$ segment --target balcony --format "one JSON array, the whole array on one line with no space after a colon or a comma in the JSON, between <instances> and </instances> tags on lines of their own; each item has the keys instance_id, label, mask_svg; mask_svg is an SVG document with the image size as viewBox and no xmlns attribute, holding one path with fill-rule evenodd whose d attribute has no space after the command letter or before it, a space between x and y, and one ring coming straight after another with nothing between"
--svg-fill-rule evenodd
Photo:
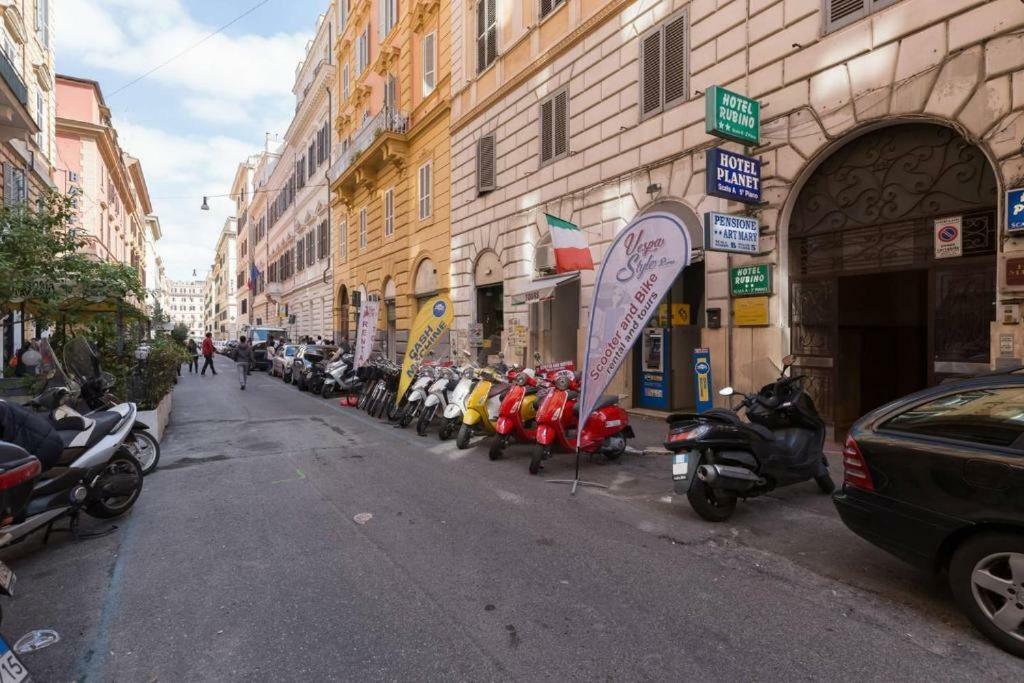
<instances>
[{"instance_id":1,"label":"balcony","mask_svg":"<svg viewBox=\"0 0 1024 683\"><path fill-rule=\"evenodd\" d=\"M24 139L38 132L38 127L27 108L28 98L28 91L24 82L11 61L4 52L0 49L0 140L7 141L18 139Z\"/></svg>"},{"instance_id":2,"label":"balcony","mask_svg":"<svg viewBox=\"0 0 1024 683\"><path fill-rule=\"evenodd\" d=\"M408 149L408 145L405 134L408 128L408 117L394 108L384 108L376 115L366 121L348 148L341 152L328 172L328 179L332 188L341 191L343 196L350 198L360 185L371 186L376 175L386 164L392 163L403 167Z\"/></svg>"}]
</instances>

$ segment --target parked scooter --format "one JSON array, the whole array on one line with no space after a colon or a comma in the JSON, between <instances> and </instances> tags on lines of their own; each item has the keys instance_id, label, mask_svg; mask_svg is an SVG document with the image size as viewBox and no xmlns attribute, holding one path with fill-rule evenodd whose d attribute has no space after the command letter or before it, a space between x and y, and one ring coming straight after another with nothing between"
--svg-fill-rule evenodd
<instances>
[{"instance_id":1,"label":"parked scooter","mask_svg":"<svg viewBox=\"0 0 1024 683\"><path fill-rule=\"evenodd\" d=\"M477 381L477 366L469 362L470 354L463 350L463 354L467 357L467 365L462 366L459 379L451 393L449 402L443 410L443 419L439 434L440 440L446 440L456 433L462 423L468 399Z\"/></svg>"},{"instance_id":2,"label":"parked scooter","mask_svg":"<svg viewBox=\"0 0 1024 683\"><path fill-rule=\"evenodd\" d=\"M343 394L347 399L343 402L354 406L364 385L354 367L354 356L349 353L343 355L337 360L328 365L326 375L320 393L323 398L330 398L337 393Z\"/></svg>"},{"instance_id":3,"label":"parked scooter","mask_svg":"<svg viewBox=\"0 0 1024 683\"><path fill-rule=\"evenodd\" d=\"M433 421L439 410L443 413L449 402L451 396L459 382L459 373L451 367L438 367L436 374L436 379L430 386L417 423L416 431L419 436L425 436L428 428Z\"/></svg>"},{"instance_id":4,"label":"parked scooter","mask_svg":"<svg viewBox=\"0 0 1024 683\"><path fill-rule=\"evenodd\" d=\"M399 411L398 426L405 428L419 417L423 409L429 389L437 377L436 368L432 363L424 363L415 368L416 375L412 384L403 400L404 404Z\"/></svg>"},{"instance_id":5,"label":"parked scooter","mask_svg":"<svg viewBox=\"0 0 1024 683\"><path fill-rule=\"evenodd\" d=\"M579 382L572 369L564 369L555 374L553 388L544 401L537 415L537 448L529 466L530 474L538 474L543 460L549 459L556 452L575 452L577 445ZM606 396L601 398L590 415L585 417L579 450L585 453L600 453L612 461L618 458L626 451L626 439L634 438L634 432L628 421L628 413L621 407L617 396Z\"/></svg>"},{"instance_id":6,"label":"parked scooter","mask_svg":"<svg viewBox=\"0 0 1024 683\"><path fill-rule=\"evenodd\" d=\"M456 444L459 449L467 449L474 434L493 435L496 431L496 422L500 412L501 398L508 388L504 375L493 369L488 368L477 371L476 383L467 399L462 422L456 438Z\"/></svg>"},{"instance_id":7,"label":"parked scooter","mask_svg":"<svg viewBox=\"0 0 1024 683\"><path fill-rule=\"evenodd\" d=\"M125 444L135 422L137 411L134 403L119 404L108 411L96 412L86 418L65 403L77 398L78 386L67 378L50 349L48 357L52 359L51 375L46 390L32 402L35 408L50 409L49 419L63 440L64 450L55 466L45 470L34 480L30 498L22 514L2 517L4 524L0 528L0 547L10 544L64 517L70 518L72 532L77 533L79 512L83 511L96 518L107 519L122 515L131 509L141 493L143 482L142 468ZM19 453L8 448L8 458L13 459ZM44 357L49 347L44 340Z\"/></svg>"},{"instance_id":8,"label":"parked scooter","mask_svg":"<svg viewBox=\"0 0 1024 683\"><path fill-rule=\"evenodd\" d=\"M82 337L75 337L66 344L64 350L64 365L78 383L80 391L79 398L71 405L88 417L94 413L111 409L120 403L111 391L115 384L113 376L101 370L98 356L86 338ZM144 475L148 475L157 468L160 457L160 444L144 422L136 420L124 444L138 460Z\"/></svg>"},{"instance_id":9,"label":"parked scooter","mask_svg":"<svg viewBox=\"0 0 1024 683\"><path fill-rule=\"evenodd\" d=\"M525 443L535 443L537 433L537 408L547 390L538 378L536 369L526 368L522 370L515 370L508 373L512 383L502 402L496 424L496 435L491 444L488 457L493 461L501 458L506 448L514 442ZM534 353L534 361L539 363L541 355Z\"/></svg>"},{"instance_id":10,"label":"parked scooter","mask_svg":"<svg viewBox=\"0 0 1024 683\"><path fill-rule=\"evenodd\" d=\"M814 479L822 493L830 493L835 489L824 453L825 425L801 381L804 376L786 377L792 362L788 356L777 380L764 386L758 393L745 395L739 407L745 410L749 422L742 420L737 411L717 408L700 414L677 414L669 416L670 430L665 446L673 453L673 476L675 492L686 495L693 509L705 520L716 522L727 520L735 510L738 499L763 495L777 488ZM730 386L720 391L722 396L732 396L735 392Z\"/></svg>"}]
</instances>

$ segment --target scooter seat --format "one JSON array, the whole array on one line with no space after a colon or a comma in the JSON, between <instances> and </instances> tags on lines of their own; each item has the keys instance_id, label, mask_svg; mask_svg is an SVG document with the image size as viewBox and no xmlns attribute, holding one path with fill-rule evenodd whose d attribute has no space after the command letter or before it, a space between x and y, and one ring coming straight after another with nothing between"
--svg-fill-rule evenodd
<instances>
[{"instance_id":1,"label":"scooter seat","mask_svg":"<svg viewBox=\"0 0 1024 683\"><path fill-rule=\"evenodd\" d=\"M603 395L598 402L593 408L594 412L613 405L617 405L621 399L616 395ZM574 405L574 412L578 415L579 405L578 403Z\"/></svg>"},{"instance_id":2,"label":"scooter seat","mask_svg":"<svg viewBox=\"0 0 1024 683\"><path fill-rule=\"evenodd\" d=\"M734 411L722 408L713 408L699 415L699 417L724 421L751 431L755 433L761 438L767 441L771 441L775 440L775 434L767 428L759 424L742 420Z\"/></svg>"},{"instance_id":3,"label":"scooter seat","mask_svg":"<svg viewBox=\"0 0 1024 683\"><path fill-rule=\"evenodd\" d=\"M90 448L111 432L122 417L119 413L111 411L106 411L89 414L92 423L91 427L84 430L59 430L58 432L66 448Z\"/></svg>"}]
</instances>

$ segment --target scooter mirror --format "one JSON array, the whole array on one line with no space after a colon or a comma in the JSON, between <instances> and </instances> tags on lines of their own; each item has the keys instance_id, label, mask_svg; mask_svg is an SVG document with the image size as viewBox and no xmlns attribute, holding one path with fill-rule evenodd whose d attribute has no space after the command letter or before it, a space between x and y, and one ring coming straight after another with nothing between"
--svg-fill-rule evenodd
<instances>
[{"instance_id":1,"label":"scooter mirror","mask_svg":"<svg viewBox=\"0 0 1024 683\"><path fill-rule=\"evenodd\" d=\"M720 395L726 397L734 395L736 393L732 387L723 387L719 392Z\"/></svg>"},{"instance_id":2,"label":"scooter mirror","mask_svg":"<svg viewBox=\"0 0 1024 683\"><path fill-rule=\"evenodd\" d=\"M784 367L789 367L794 364L795 358L793 355L786 355L782 360Z\"/></svg>"},{"instance_id":3,"label":"scooter mirror","mask_svg":"<svg viewBox=\"0 0 1024 683\"><path fill-rule=\"evenodd\" d=\"M534 352L533 356L534 360L538 362L538 364L541 360L541 354L538 352Z\"/></svg>"}]
</instances>

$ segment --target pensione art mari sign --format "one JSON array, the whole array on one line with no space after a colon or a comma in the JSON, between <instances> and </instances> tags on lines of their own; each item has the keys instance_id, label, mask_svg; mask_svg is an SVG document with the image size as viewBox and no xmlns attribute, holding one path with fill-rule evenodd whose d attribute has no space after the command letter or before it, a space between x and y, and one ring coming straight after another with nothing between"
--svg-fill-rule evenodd
<instances>
[{"instance_id":1,"label":"pensione art mari sign","mask_svg":"<svg viewBox=\"0 0 1024 683\"><path fill-rule=\"evenodd\" d=\"M759 254L759 221L755 218L712 212L706 212L705 217L705 250L750 254Z\"/></svg>"},{"instance_id":2,"label":"pensione art mari sign","mask_svg":"<svg viewBox=\"0 0 1024 683\"><path fill-rule=\"evenodd\" d=\"M751 204L758 204L762 201L761 182L761 160L719 148L709 149L706 155L706 194L723 199Z\"/></svg>"},{"instance_id":3,"label":"pensione art mari sign","mask_svg":"<svg viewBox=\"0 0 1024 683\"><path fill-rule=\"evenodd\" d=\"M760 103L753 99L737 94L719 86L710 86L706 92L706 133L749 146L758 146L760 142Z\"/></svg>"}]
</instances>

